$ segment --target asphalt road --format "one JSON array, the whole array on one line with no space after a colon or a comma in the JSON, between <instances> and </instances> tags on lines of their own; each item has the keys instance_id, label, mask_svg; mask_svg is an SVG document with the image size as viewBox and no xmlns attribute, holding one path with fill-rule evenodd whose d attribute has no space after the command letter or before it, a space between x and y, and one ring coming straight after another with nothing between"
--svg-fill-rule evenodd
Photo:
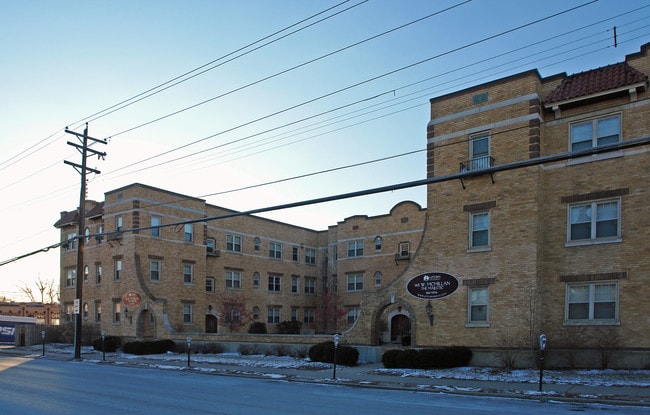
<instances>
[{"instance_id":1,"label":"asphalt road","mask_svg":"<svg viewBox=\"0 0 650 415\"><path fill-rule=\"evenodd\" d=\"M213 375L186 371L172 371L138 368L77 361L61 361L33 358L0 356L0 411L3 415L16 414L106 414L110 413L133 414L220 414L273 415L308 414L312 415L351 414L357 415L374 414L425 414L442 413L446 415L469 414L542 414L556 415L582 413L637 414L650 414L650 408L576 404L530 400L452 395L435 393L350 387L346 386L291 382L273 379Z\"/></svg>"}]
</instances>

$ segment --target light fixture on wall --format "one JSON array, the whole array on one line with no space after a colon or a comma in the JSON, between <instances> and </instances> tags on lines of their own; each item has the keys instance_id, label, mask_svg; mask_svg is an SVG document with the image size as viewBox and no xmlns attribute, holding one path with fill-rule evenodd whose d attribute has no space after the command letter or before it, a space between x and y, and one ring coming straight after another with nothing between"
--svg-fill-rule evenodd
<instances>
[{"instance_id":1,"label":"light fixture on wall","mask_svg":"<svg viewBox=\"0 0 650 415\"><path fill-rule=\"evenodd\" d=\"M431 301L430 303L430 299L425 307L426 312L429 318L430 324L433 327L434 317Z\"/></svg>"}]
</instances>

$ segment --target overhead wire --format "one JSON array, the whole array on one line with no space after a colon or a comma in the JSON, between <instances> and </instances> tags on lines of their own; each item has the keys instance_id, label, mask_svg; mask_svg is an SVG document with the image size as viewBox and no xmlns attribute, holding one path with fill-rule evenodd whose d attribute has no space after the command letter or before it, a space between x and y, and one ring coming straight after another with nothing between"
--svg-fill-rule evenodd
<instances>
[{"instance_id":1,"label":"overhead wire","mask_svg":"<svg viewBox=\"0 0 650 415\"><path fill-rule=\"evenodd\" d=\"M323 99L394 74L471 47L553 18L589 5L598 0L594 0L533 21L463 45L446 51L427 58L378 75L302 102L237 125L179 146L174 148L126 165L109 172L111 174L155 159L189 147L224 134L256 123L310 104ZM247 138L240 138L210 148L185 155L147 167L135 170L137 172L156 167L186 158L203 152L212 150L243 141ZM164 118L160 117L147 123L125 130L119 134L150 124ZM366 99L357 101L362 102L394 91L388 90ZM307 117L300 121L313 118L314 117ZM292 122L291 125L298 123ZM344 108L350 105L340 107Z\"/></svg>"},{"instance_id":2,"label":"overhead wire","mask_svg":"<svg viewBox=\"0 0 650 415\"><path fill-rule=\"evenodd\" d=\"M87 122L94 121L109 114L117 111L170 88L218 67L219 65L204 69L217 62L271 38L277 35L339 7L351 0L345 0L288 26L274 32L218 58L146 90L140 93L94 113L77 121L68 124L73 126ZM55 140L65 135L61 135L64 129L60 129L55 132L40 140L6 160L0 163L0 171L18 162L52 144ZM321 22L357 7L369 1L370 0L363 0L345 9L310 24L272 41L266 43L238 56L240 57L292 35ZM28 154L8 165L13 160L42 144L44 144L35 151ZM48 144L47 140L52 140ZM228 60L229 62L236 58Z\"/></svg>"}]
</instances>

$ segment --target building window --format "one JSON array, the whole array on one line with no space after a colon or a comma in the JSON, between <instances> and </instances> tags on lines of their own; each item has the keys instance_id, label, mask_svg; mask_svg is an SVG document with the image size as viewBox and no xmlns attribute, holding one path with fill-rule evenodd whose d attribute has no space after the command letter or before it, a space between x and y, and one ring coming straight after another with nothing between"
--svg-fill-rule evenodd
<instances>
[{"instance_id":1,"label":"building window","mask_svg":"<svg viewBox=\"0 0 650 415\"><path fill-rule=\"evenodd\" d=\"M358 318L360 314L360 308L349 308L347 311L346 316L346 320L348 324L353 324Z\"/></svg>"},{"instance_id":2,"label":"building window","mask_svg":"<svg viewBox=\"0 0 650 415\"><path fill-rule=\"evenodd\" d=\"M258 272L254 272L253 277L253 284L254 288L259 288L260 280L260 275Z\"/></svg>"},{"instance_id":3,"label":"building window","mask_svg":"<svg viewBox=\"0 0 650 415\"><path fill-rule=\"evenodd\" d=\"M291 312L290 321L294 322L297 321L298 321L298 309L297 307L293 307L291 308Z\"/></svg>"},{"instance_id":4,"label":"building window","mask_svg":"<svg viewBox=\"0 0 650 415\"><path fill-rule=\"evenodd\" d=\"M410 257L410 242L400 242L398 246L398 254L400 258L406 258Z\"/></svg>"},{"instance_id":5,"label":"building window","mask_svg":"<svg viewBox=\"0 0 650 415\"><path fill-rule=\"evenodd\" d=\"M184 284L192 284L193 282L193 264L183 264L183 278Z\"/></svg>"},{"instance_id":6,"label":"building window","mask_svg":"<svg viewBox=\"0 0 650 415\"><path fill-rule=\"evenodd\" d=\"M156 261L150 261L150 280L153 281L160 281L160 276L161 266L160 261L154 260Z\"/></svg>"},{"instance_id":7,"label":"building window","mask_svg":"<svg viewBox=\"0 0 650 415\"><path fill-rule=\"evenodd\" d=\"M228 323L232 328L241 324L241 312L239 306L235 305L231 305L230 307L229 305L227 312L225 313L225 317L226 323Z\"/></svg>"},{"instance_id":8,"label":"building window","mask_svg":"<svg viewBox=\"0 0 650 415\"><path fill-rule=\"evenodd\" d=\"M376 271L374 275L375 287L380 287L382 283L382 274L380 271Z\"/></svg>"},{"instance_id":9,"label":"building window","mask_svg":"<svg viewBox=\"0 0 650 415\"><path fill-rule=\"evenodd\" d=\"M236 252L241 252L242 250L242 245L241 236L228 234L227 236L226 234L226 249L227 251Z\"/></svg>"},{"instance_id":10,"label":"building window","mask_svg":"<svg viewBox=\"0 0 650 415\"><path fill-rule=\"evenodd\" d=\"M82 309L83 315L83 319L86 320L88 319L89 307L88 303L86 301L83 305L83 311Z\"/></svg>"},{"instance_id":11,"label":"building window","mask_svg":"<svg viewBox=\"0 0 650 415\"><path fill-rule=\"evenodd\" d=\"M115 323L119 323L121 318L121 303L116 301L114 302L113 303L113 322Z\"/></svg>"},{"instance_id":12,"label":"building window","mask_svg":"<svg viewBox=\"0 0 650 415\"><path fill-rule=\"evenodd\" d=\"M102 276L102 265L100 264L96 264L96 284L101 284Z\"/></svg>"},{"instance_id":13,"label":"building window","mask_svg":"<svg viewBox=\"0 0 650 415\"><path fill-rule=\"evenodd\" d=\"M375 239L375 250L377 251L381 251L382 247L383 240L381 236L377 236Z\"/></svg>"},{"instance_id":14,"label":"building window","mask_svg":"<svg viewBox=\"0 0 650 415\"><path fill-rule=\"evenodd\" d=\"M90 240L90 229L87 227L86 227L84 232L85 238L85 243L88 244Z\"/></svg>"},{"instance_id":15,"label":"building window","mask_svg":"<svg viewBox=\"0 0 650 415\"><path fill-rule=\"evenodd\" d=\"M216 254L216 243L215 239L211 238L207 238L206 241L206 251L208 255L212 255Z\"/></svg>"},{"instance_id":16,"label":"building window","mask_svg":"<svg viewBox=\"0 0 650 415\"><path fill-rule=\"evenodd\" d=\"M101 302L99 301L95 301L95 322L97 323L101 322Z\"/></svg>"},{"instance_id":17,"label":"building window","mask_svg":"<svg viewBox=\"0 0 650 415\"><path fill-rule=\"evenodd\" d=\"M75 233L69 233L67 236L66 251L72 251L76 249L77 234Z\"/></svg>"},{"instance_id":18,"label":"building window","mask_svg":"<svg viewBox=\"0 0 650 415\"><path fill-rule=\"evenodd\" d=\"M183 322L187 324L192 323L193 321L193 305L191 304L183 304Z\"/></svg>"},{"instance_id":19,"label":"building window","mask_svg":"<svg viewBox=\"0 0 650 415\"><path fill-rule=\"evenodd\" d=\"M261 241L259 237L255 237L254 240L254 248L255 252L259 252L260 250Z\"/></svg>"},{"instance_id":20,"label":"building window","mask_svg":"<svg viewBox=\"0 0 650 415\"><path fill-rule=\"evenodd\" d=\"M84 282L88 282L89 272L89 266L85 265L87 266L84 266L84 279L83 277Z\"/></svg>"},{"instance_id":21,"label":"building window","mask_svg":"<svg viewBox=\"0 0 650 415\"><path fill-rule=\"evenodd\" d=\"M95 236L97 243L97 244L101 244L103 239L104 228L103 225L99 225L98 230L98 235Z\"/></svg>"},{"instance_id":22,"label":"building window","mask_svg":"<svg viewBox=\"0 0 650 415\"><path fill-rule=\"evenodd\" d=\"M237 271L233 271L229 270L230 271L226 271L226 288L239 289L241 288L241 272Z\"/></svg>"},{"instance_id":23,"label":"building window","mask_svg":"<svg viewBox=\"0 0 650 415\"><path fill-rule=\"evenodd\" d=\"M281 288L281 277L276 275L269 275L268 280L268 289L269 291L280 292Z\"/></svg>"},{"instance_id":24,"label":"building window","mask_svg":"<svg viewBox=\"0 0 650 415\"><path fill-rule=\"evenodd\" d=\"M476 287L474 288L469 288L468 293L468 323L486 323L488 320L488 287Z\"/></svg>"},{"instance_id":25,"label":"building window","mask_svg":"<svg viewBox=\"0 0 650 415\"><path fill-rule=\"evenodd\" d=\"M350 257L360 257L364 255L364 243L361 239L360 241L354 241L348 242L347 247L347 256Z\"/></svg>"},{"instance_id":26,"label":"building window","mask_svg":"<svg viewBox=\"0 0 650 415\"><path fill-rule=\"evenodd\" d=\"M68 287L75 287L76 285L76 270L74 269L67 269L66 272L66 282L65 286Z\"/></svg>"},{"instance_id":27,"label":"building window","mask_svg":"<svg viewBox=\"0 0 650 415\"><path fill-rule=\"evenodd\" d=\"M585 240L616 239L620 238L620 212L618 200L610 200L569 206L569 221L568 238L569 242Z\"/></svg>"},{"instance_id":28,"label":"building window","mask_svg":"<svg viewBox=\"0 0 650 415\"><path fill-rule=\"evenodd\" d=\"M311 308L305 308L303 311L303 323L306 324L313 324L315 321L315 310Z\"/></svg>"},{"instance_id":29,"label":"building window","mask_svg":"<svg viewBox=\"0 0 650 415\"><path fill-rule=\"evenodd\" d=\"M193 242L193 224L185 224L184 227L184 241L187 242Z\"/></svg>"},{"instance_id":30,"label":"building window","mask_svg":"<svg viewBox=\"0 0 650 415\"><path fill-rule=\"evenodd\" d=\"M122 230L123 226L123 220L122 216L117 216L116 219L116 231L120 232Z\"/></svg>"},{"instance_id":31,"label":"building window","mask_svg":"<svg viewBox=\"0 0 650 415\"><path fill-rule=\"evenodd\" d=\"M260 309L258 306L254 306L253 309L253 320L258 321L260 316Z\"/></svg>"},{"instance_id":32,"label":"building window","mask_svg":"<svg viewBox=\"0 0 650 415\"><path fill-rule=\"evenodd\" d=\"M311 248L307 248L305 251L305 263L308 264L312 264L312 265L316 263L316 250Z\"/></svg>"},{"instance_id":33,"label":"building window","mask_svg":"<svg viewBox=\"0 0 650 415\"><path fill-rule=\"evenodd\" d=\"M585 283L567 284L566 295L566 318L567 322L574 322L578 323L583 322L608 321L613 322L618 320L618 282L595 282L593 283Z\"/></svg>"},{"instance_id":34,"label":"building window","mask_svg":"<svg viewBox=\"0 0 650 415\"><path fill-rule=\"evenodd\" d=\"M604 118L595 119L584 122L577 123L570 125L570 147L571 151L578 151L588 149L593 147L617 143L620 141L620 116L617 115Z\"/></svg>"},{"instance_id":35,"label":"building window","mask_svg":"<svg viewBox=\"0 0 650 415\"><path fill-rule=\"evenodd\" d=\"M280 308L278 307L268 307L267 312L268 313L267 322L269 324L276 324L280 323Z\"/></svg>"},{"instance_id":36,"label":"building window","mask_svg":"<svg viewBox=\"0 0 650 415\"><path fill-rule=\"evenodd\" d=\"M122 273L123 264L122 260L115 260L114 267L115 272L114 273L114 279L117 281L121 279Z\"/></svg>"},{"instance_id":37,"label":"building window","mask_svg":"<svg viewBox=\"0 0 650 415\"><path fill-rule=\"evenodd\" d=\"M299 279L298 277L292 277L292 283L291 292L294 293L298 293Z\"/></svg>"},{"instance_id":38,"label":"building window","mask_svg":"<svg viewBox=\"0 0 650 415\"><path fill-rule=\"evenodd\" d=\"M160 236L160 226L162 221L160 216L151 216L151 228L150 230L151 236L158 237Z\"/></svg>"},{"instance_id":39,"label":"building window","mask_svg":"<svg viewBox=\"0 0 650 415\"><path fill-rule=\"evenodd\" d=\"M212 277L206 277L206 292L209 293L214 293L215 291L215 279Z\"/></svg>"},{"instance_id":40,"label":"building window","mask_svg":"<svg viewBox=\"0 0 650 415\"><path fill-rule=\"evenodd\" d=\"M475 213L470 213L470 249L474 248L489 247L489 227L490 219L489 212L477 212Z\"/></svg>"},{"instance_id":41,"label":"building window","mask_svg":"<svg viewBox=\"0 0 650 415\"><path fill-rule=\"evenodd\" d=\"M483 134L476 136L470 138L470 152L469 171L484 169L491 167L490 154L490 137L488 133L483 133Z\"/></svg>"},{"instance_id":42,"label":"building window","mask_svg":"<svg viewBox=\"0 0 650 415\"><path fill-rule=\"evenodd\" d=\"M304 292L305 294L312 295L316 293L316 278L305 277L305 283Z\"/></svg>"},{"instance_id":43,"label":"building window","mask_svg":"<svg viewBox=\"0 0 650 415\"><path fill-rule=\"evenodd\" d=\"M282 245L279 243L274 242L270 242L269 247L269 257L272 258L281 259L282 257Z\"/></svg>"},{"instance_id":44,"label":"building window","mask_svg":"<svg viewBox=\"0 0 650 415\"><path fill-rule=\"evenodd\" d=\"M294 262L298 262L299 260L299 247L295 246L293 246L292 249L292 259Z\"/></svg>"},{"instance_id":45,"label":"building window","mask_svg":"<svg viewBox=\"0 0 650 415\"><path fill-rule=\"evenodd\" d=\"M347 275L347 291L362 291L363 289L363 275L361 274L349 274L351 275Z\"/></svg>"}]
</instances>

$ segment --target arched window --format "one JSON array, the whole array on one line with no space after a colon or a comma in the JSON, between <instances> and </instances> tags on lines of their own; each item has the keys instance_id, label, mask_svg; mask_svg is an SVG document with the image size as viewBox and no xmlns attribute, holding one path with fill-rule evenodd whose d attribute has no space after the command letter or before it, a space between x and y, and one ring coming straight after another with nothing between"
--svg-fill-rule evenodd
<instances>
[{"instance_id":1,"label":"arched window","mask_svg":"<svg viewBox=\"0 0 650 415\"><path fill-rule=\"evenodd\" d=\"M90 240L90 229L87 227L86 227L84 232L85 236L85 241L87 244Z\"/></svg>"},{"instance_id":2,"label":"arched window","mask_svg":"<svg viewBox=\"0 0 650 415\"><path fill-rule=\"evenodd\" d=\"M259 288L260 280L260 275L258 272L254 272L253 277L253 284L254 288Z\"/></svg>"},{"instance_id":3,"label":"arched window","mask_svg":"<svg viewBox=\"0 0 650 415\"><path fill-rule=\"evenodd\" d=\"M380 271L376 271L374 275L375 286L378 287L380 287L382 282L382 274Z\"/></svg>"},{"instance_id":4,"label":"arched window","mask_svg":"<svg viewBox=\"0 0 650 415\"><path fill-rule=\"evenodd\" d=\"M375 239L375 249L376 251L380 251L382 248L382 243L383 241L381 236L377 236Z\"/></svg>"},{"instance_id":5,"label":"arched window","mask_svg":"<svg viewBox=\"0 0 650 415\"><path fill-rule=\"evenodd\" d=\"M257 321L258 319L259 321L260 311L260 310L258 306L254 306L253 309L253 319Z\"/></svg>"},{"instance_id":6,"label":"arched window","mask_svg":"<svg viewBox=\"0 0 650 415\"><path fill-rule=\"evenodd\" d=\"M260 250L261 241L259 237L255 237L254 240L254 248L255 252L259 252Z\"/></svg>"}]
</instances>

